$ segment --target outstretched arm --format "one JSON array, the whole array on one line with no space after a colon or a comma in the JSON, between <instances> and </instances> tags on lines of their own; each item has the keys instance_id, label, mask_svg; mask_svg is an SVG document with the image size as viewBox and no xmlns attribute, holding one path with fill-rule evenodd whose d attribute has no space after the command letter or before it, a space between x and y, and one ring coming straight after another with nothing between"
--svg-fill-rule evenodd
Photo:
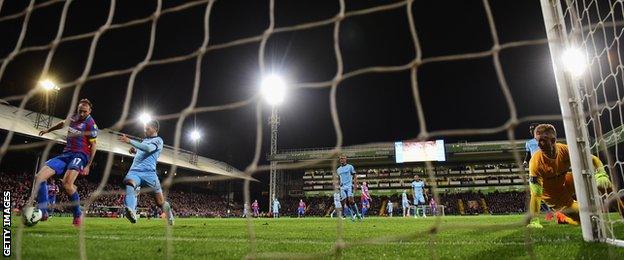
<instances>
[{"instance_id":1,"label":"outstretched arm","mask_svg":"<svg viewBox=\"0 0 624 260\"><path fill-rule=\"evenodd\" d=\"M543 192L544 192L542 184L542 180L539 176L536 165L530 163L529 168L529 179L530 195L529 216L532 222L527 226L535 228L541 228L542 226L540 223L538 215L539 215Z\"/></svg>"},{"instance_id":2,"label":"outstretched arm","mask_svg":"<svg viewBox=\"0 0 624 260\"><path fill-rule=\"evenodd\" d=\"M53 126L48 129L44 130L39 132L39 136L41 136L45 134L49 133L53 131L58 130L63 128L65 124L65 120L62 120Z\"/></svg>"},{"instance_id":3,"label":"outstretched arm","mask_svg":"<svg viewBox=\"0 0 624 260\"><path fill-rule=\"evenodd\" d=\"M137 141L131 139L130 144L131 145L137 149L141 150L145 152L150 153L156 150L156 146L152 144L147 144L141 143Z\"/></svg>"},{"instance_id":4,"label":"outstretched arm","mask_svg":"<svg viewBox=\"0 0 624 260\"><path fill-rule=\"evenodd\" d=\"M88 175L97 150L97 144L96 139L92 139L91 141L90 139L91 147L91 152L88 163L86 165L81 173L83 175Z\"/></svg>"},{"instance_id":5,"label":"outstretched arm","mask_svg":"<svg viewBox=\"0 0 624 260\"><path fill-rule=\"evenodd\" d=\"M132 140L125 135L122 134L118 139L122 142L127 143L131 145L137 149L141 150L145 152L150 153L156 150L157 148L155 144L146 144L133 140Z\"/></svg>"}]
</instances>

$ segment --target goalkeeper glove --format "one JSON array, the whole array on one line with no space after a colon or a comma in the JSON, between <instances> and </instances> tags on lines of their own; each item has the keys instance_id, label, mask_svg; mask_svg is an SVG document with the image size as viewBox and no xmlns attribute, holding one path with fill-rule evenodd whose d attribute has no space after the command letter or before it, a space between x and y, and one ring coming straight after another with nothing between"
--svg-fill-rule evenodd
<instances>
[{"instance_id":1,"label":"goalkeeper glove","mask_svg":"<svg viewBox=\"0 0 624 260\"><path fill-rule=\"evenodd\" d=\"M608 175L604 169L601 169L594 175L598 188L602 190L606 190L610 188L611 186L611 182Z\"/></svg>"}]
</instances>

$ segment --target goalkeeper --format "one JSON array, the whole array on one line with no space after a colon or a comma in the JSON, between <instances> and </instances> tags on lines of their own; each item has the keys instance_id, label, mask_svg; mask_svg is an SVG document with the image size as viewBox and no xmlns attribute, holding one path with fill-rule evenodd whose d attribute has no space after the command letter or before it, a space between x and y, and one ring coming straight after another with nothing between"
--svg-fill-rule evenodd
<instances>
[{"instance_id":1,"label":"goalkeeper","mask_svg":"<svg viewBox=\"0 0 624 260\"><path fill-rule=\"evenodd\" d=\"M530 160L529 167L531 197L530 204L530 212L532 219L528 226L534 228L542 228L538 217L540 205L542 200L552 208L562 211L566 215L562 221L563 223L579 225L579 209L578 202L573 198L574 188L572 173L570 171L570 160L568 148L565 144L556 143L557 134L554 126L547 124L540 124L535 129L534 135L538 143L540 150L535 153ZM599 189L606 190L611 187L611 183L602 163L598 157L592 156L593 165L597 172L594 176Z\"/></svg>"}]
</instances>

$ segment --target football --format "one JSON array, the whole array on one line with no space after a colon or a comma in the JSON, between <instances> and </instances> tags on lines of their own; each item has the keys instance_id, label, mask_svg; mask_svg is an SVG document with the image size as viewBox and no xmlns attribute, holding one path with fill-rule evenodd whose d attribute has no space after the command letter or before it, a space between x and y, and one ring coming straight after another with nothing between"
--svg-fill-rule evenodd
<instances>
[{"instance_id":1,"label":"football","mask_svg":"<svg viewBox=\"0 0 624 260\"><path fill-rule=\"evenodd\" d=\"M42 213L41 210L31 206L27 207L25 207L22 212L22 218L23 222L25 225L30 227L36 225L42 217Z\"/></svg>"}]
</instances>

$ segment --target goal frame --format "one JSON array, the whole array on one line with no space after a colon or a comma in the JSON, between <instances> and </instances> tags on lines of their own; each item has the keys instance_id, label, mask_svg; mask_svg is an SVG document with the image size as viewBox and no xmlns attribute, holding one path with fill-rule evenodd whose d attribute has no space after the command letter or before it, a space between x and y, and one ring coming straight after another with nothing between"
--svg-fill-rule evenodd
<instances>
[{"instance_id":1,"label":"goal frame","mask_svg":"<svg viewBox=\"0 0 624 260\"><path fill-rule=\"evenodd\" d=\"M607 237L604 212L602 212L603 204L593 177L595 170L592 164L588 130L584 123L585 116L581 99L579 79L564 70L562 57L565 50L571 47L575 47L581 28L572 22L571 34L568 34L560 0L540 0L556 84L557 90L569 152L576 196L579 204L582 235L584 240L590 242L604 242L624 247L624 241ZM570 15L576 15L573 10Z\"/></svg>"}]
</instances>

